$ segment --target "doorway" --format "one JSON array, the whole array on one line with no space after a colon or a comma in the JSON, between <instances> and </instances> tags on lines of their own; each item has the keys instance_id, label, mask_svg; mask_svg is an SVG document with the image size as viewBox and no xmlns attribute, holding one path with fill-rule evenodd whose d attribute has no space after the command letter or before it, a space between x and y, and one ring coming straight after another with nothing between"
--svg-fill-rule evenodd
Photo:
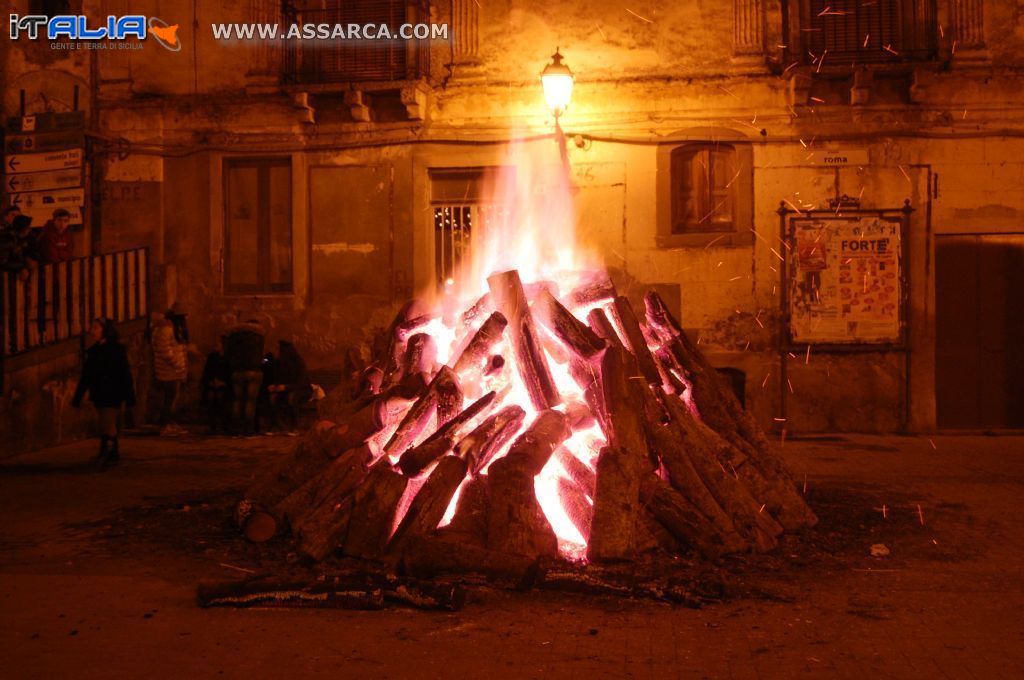
<instances>
[{"instance_id":1,"label":"doorway","mask_svg":"<svg viewBox=\"0 0 1024 680\"><path fill-rule=\"evenodd\" d=\"M952 235L938 237L936 245L936 390L938 427L948 429L1005 429L1024 428L1024 273L1024 235Z\"/></svg>"}]
</instances>

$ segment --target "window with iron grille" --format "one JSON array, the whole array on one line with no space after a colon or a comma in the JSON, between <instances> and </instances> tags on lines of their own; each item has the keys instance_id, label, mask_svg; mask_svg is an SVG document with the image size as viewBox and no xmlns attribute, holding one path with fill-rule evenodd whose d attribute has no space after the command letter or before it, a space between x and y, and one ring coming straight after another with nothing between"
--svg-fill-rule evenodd
<instances>
[{"instance_id":1,"label":"window with iron grille","mask_svg":"<svg viewBox=\"0 0 1024 680\"><path fill-rule=\"evenodd\" d=\"M442 288L455 282L463 265L469 262L475 242L479 243L485 230L499 220L504 219L505 212L500 205L488 201L485 191L493 176L494 168L450 168L432 170L430 174L431 184L431 196L435 241L435 269L437 286Z\"/></svg>"},{"instance_id":2,"label":"window with iron grille","mask_svg":"<svg viewBox=\"0 0 1024 680\"><path fill-rule=\"evenodd\" d=\"M936 53L937 42L934 0L804 0L801 30L806 60L826 66L840 64L932 59Z\"/></svg>"},{"instance_id":3,"label":"window with iron grille","mask_svg":"<svg viewBox=\"0 0 1024 680\"><path fill-rule=\"evenodd\" d=\"M287 78L300 83L385 82L421 78L429 73L429 40L310 40L288 41L285 47L285 68ZM393 34L397 34L401 24L430 19L426 0L327 0L323 2L286 2L284 9L285 22L298 24L357 25L387 25Z\"/></svg>"}]
</instances>

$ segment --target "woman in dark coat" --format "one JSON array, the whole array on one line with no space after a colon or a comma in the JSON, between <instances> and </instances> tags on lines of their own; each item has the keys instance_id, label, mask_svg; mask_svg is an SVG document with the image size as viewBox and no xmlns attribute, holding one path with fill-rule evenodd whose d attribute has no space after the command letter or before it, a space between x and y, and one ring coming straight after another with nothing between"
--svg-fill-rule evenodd
<instances>
[{"instance_id":1,"label":"woman in dark coat","mask_svg":"<svg viewBox=\"0 0 1024 680\"><path fill-rule=\"evenodd\" d=\"M133 381L125 347L120 342L114 321L98 319L90 327L90 334L97 341L87 349L82 373L72 401L72 406L79 407L83 396L87 393L97 412L97 427L100 437L100 450L94 461L101 470L120 462L118 439L122 406L135 406L135 395Z\"/></svg>"}]
</instances>

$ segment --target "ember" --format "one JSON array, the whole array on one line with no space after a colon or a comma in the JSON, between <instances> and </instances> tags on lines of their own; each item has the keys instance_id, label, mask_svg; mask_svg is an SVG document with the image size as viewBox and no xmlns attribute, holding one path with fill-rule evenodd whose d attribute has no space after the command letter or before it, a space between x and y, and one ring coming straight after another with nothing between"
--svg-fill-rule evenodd
<instances>
[{"instance_id":1,"label":"ember","mask_svg":"<svg viewBox=\"0 0 1024 680\"><path fill-rule=\"evenodd\" d=\"M515 207L486 226L474 255L438 301L413 300L406 304L383 334L354 388L331 395L319 421L289 457L249 488L239 522L271 521L289 528L303 555L318 561L333 553L402 563L410 573L431 574L440 569L506 571L541 557L588 561L628 560L651 549L677 555L692 550L704 556L776 547L779 534L813 525L816 520L767 438L697 348L655 292L647 294L640 314L575 239L571 184L564 164L540 164L514 150L513 171L492 186L495 204Z\"/></svg>"}]
</instances>

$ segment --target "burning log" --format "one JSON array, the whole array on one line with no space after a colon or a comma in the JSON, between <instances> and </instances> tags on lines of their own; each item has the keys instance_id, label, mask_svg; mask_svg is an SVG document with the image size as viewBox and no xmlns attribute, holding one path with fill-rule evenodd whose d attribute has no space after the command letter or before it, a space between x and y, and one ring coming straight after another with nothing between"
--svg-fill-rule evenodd
<instances>
[{"instance_id":1,"label":"burning log","mask_svg":"<svg viewBox=\"0 0 1024 680\"><path fill-rule=\"evenodd\" d=\"M516 440L507 454L503 459L521 465L532 477L540 473L556 448L572 434L566 416L559 411L547 410L539 414L525 433Z\"/></svg>"},{"instance_id":2,"label":"burning log","mask_svg":"<svg viewBox=\"0 0 1024 680\"><path fill-rule=\"evenodd\" d=\"M574 308L585 307L612 300L616 295L615 287L610 278L602 275L596 279L579 285L568 294L568 304Z\"/></svg>"},{"instance_id":3,"label":"burning log","mask_svg":"<svg viewBox=\"0 0 1024 680\"><path fill-rule=\"evenodd\" d=\"M685 545L693 547L703 555L709 557L716 557L730 550L723 544L722 537L713 530L708 530L709 524L707 518L666 482L652 473L643 480L640 493L643 504L655 519L676 539Z\"/></svg>"},{"instance_id":4,"label":"burning log","mask_svg":"<svg viewBox=\"0 0 1024 680\"><path fill-rule=\"evenodd\" d=\"M471 471L474 476L480 473L521 427L526 413L518 406L512 405L504 408L489 417L456 444L454 450L457 455L467 460Z\"/></svg>"},{"instance_id":5,"label":"burning log","mask_svg":"<svg viewBox=\"0 0 1024 680\"><path fill-rule=\"evenodd\" d=\"M400 333L400 329L407 326L410 321L423 316L426 311L426 305L419 299L412 299L402 306L389 326L383 333L381 347L374 354L374 358L371 363L383 371L383 386L389 386L397 382L400 377L399 372L401 359L404 352L405 341L408 336Z\"/></svg>"},{"instance_id":6,"label":"burning log","mask_svg":"<svg viewBox=\"0 0 1024 680\"><path fill-rule=\"evenodd\" d=\"M493 312L472 337L453 365L453 369L457 375L463 375L472 370L479 370L483 371L486 367L486 362L494 346L500 342L508 322L506 318L499 312Z\"/></svg>"},{"instance_id":7,"label":"burning log","mask_svg":"<svg viewBox=\"0 0 1024 680\"><path fill-rule=\"evenodd\" d=\"M337 549L347 533L352 515L353 494L342 499L326 498L306 515L301 525L291 527L298 541L299 552L314 561L318 562Z\"/></svg>"},{"instance_id":8,"label":"burning log","mask_svg":"<svg viewBox=\"0 0 1024 680\"><path fill-rule=\"evenodd\" d=\"M437 396L436 414L438 427L442 426L450 421L462 410L463 394L457 375L445 365L438 373L433 384L433 388Z\"/></svg>"},{"instance_id":9,"label":"burning log","mask_svg":"<svg viewBox=\"0 0 1024 680\"><path fill-rule=\"evenodd\" d=\"M461 400L461 393L456 375L448 366L442 366L429 385L409 410L384 448L385 452L389 454L405 450L417 440L427 426L432 416L437 412L439 422L441 418L439 405L443 397L447 416L453 406L456 396Z\"/></svg>"},{"instance_id":10,"label":"burning log","mask_svg":"<svg viewBox=\"0 0 1024 680\"><path fill-rule=\"evenodd\" d=\"M715 447L721 440L715 432L693 417L681 402L669 398L668 402L674 430L683 443L682 449L717 502L728 515L739 533L758 550L765 551L774 548L777 544L776 538L783 529L763 510L763 506L754 499L742 481L725 469L715 455Z\"/></svg>"},{"instance_id":11,"label":"burning log","mask_svg":"<svg viewBox=\"0 0 1024 680\"><path fill-rule=\"evenodd\" d=\"M556 450L555 455L556 459L566 471L572 481L587 495L593 498L596 487L596 473L585 463L578 458L567 448L563 446Z\"/></svg>"},{"instance_id":12,"label":"burning log","mask_svg":"<svg viewBox=\"0 0 1024 680\"><path fill-rule=\"evenodd\" d=\"M593 308L588 314L588 322L593 331L604 340L611 345L619 347L624 347L623 343L616 330L602 308Z\"/></svg>"},{"instance_id":13,"label":"burning log","mask_svg":"<svg viewBox=\"0 0 1024 680\"><path fill-rule=\"evenodd\" d=\"M642 467L635 453L621 447L607 446L602 449L598 457L596 486L592 527L587 552L588 558L593 561L625 560L632 556L636 542L635 530L640 509L640 482Z\"/></svg>"},{"instance_id":14,"label":"burning log","mask_svg":"<svg viewBox=\"0 0 1024 680\"><path fill-rule=\"evenodd\" d=\"M493 355L489 360L484 371L484 375L489 377L498 374L504 367L506 363L505 358L499 355Z\"/></svg>"},{"instance_id":15,"label":"burning log","mask_svg":"<svg viewBox=\"0 0 1024 680\"><path fill-rule=\"evenodd\" d=\"M640 372L650 384L660 384L661 378L645 338L633 309L627 298L623 296L619 296L614 299L611 307L619 326L622 330L626 347L631 351L636 358Z\"/></svg>"},{"instance_id":16,"label":"burning log","mask_svg":"<svg viewBox=\"0 0 1024 680\"><path fill-rule=\"evenodd\" d=\"M390 542L388 548L391 553L400 554L404 546L412 537L426 535L436 529L457 489L465 477L467 470L467 461L455 456L447 455L442 457L422 488L418 491Z\"/></svg>"},{"instance_id":17,"label":"burning log","mask_svg":"<svg viewBox=\"0 0 1024 680\"><path fill-rule=\"evenodd\" d=\"M433 337L426 333L418 333L409 338L402 367L402 376L408 376L416 374L433 375L437 354L437 348Z\"/></svg>"},{"instance_id":18,"label":"burning log","mask_svg":"<svg viewBox=\"0 0 1024 680\"><path fill-rule=\"evenodd\" d=\"M514 270L493 275L488 278L488 284L497 308L507 319L510 342L516 361L516 365L532 403L537 410L547 409L560 403L561 398L556 388L545 358L542 354L537 334L518 273Z\"/></svg>"},{"instance_id":19,"label":"burning log","mask_svg":"<svg viewBox=\"0 0 1024 680\"><path fill-rule=\"evenodd\" d=\"M490 499L489 480L487 476L468 477L460 491L455 513L448 525L437 530L437 537L457 543L469 543L482 547L486 545L487 531L487 517Z\"/></svg>"},{"instance_id":20,"label":"burning log","mask_svg":"<svg viewBox=\"0 0 1024 680\"><path fill-rule=\"evenodd\" d=\"M589 541L593 518L593 507L584 490L572 480L563 477L558 479L559 500L565 512L585 541Z\"/></svg>"},{"instance_id":21,"label":"burning log","mask_svg":"<svg viewBox=\"0 0 1024 680\"><path fill-rule=\"evenodd\" d=\"M321 474L312 477L277 504L273 509L274 515L284 520L295 531L302 525L306 517L317 507L330 500L337 502L348 496L362 480L373 457L368 447L362 446L345 452L329 464Z\"/></svg>"},{"instance_id":22,"label":"burning log","mask_svg":"<svg viewBox=\"0 0 1024 680\"><path fill-rule=\"evenodd\" d=\"M590 406L583 402L575 400L567 403L565 411L570 423L573 432L589 429L593 427L597 424L597 420Z\"/></svg>"},{"instance_id":23,"label":"burning log","mask_svg":"<svg viewBox=\"0 0 1024 680\"><path fill-rule=\"evenodd\" d=\"M402 456L399 462L399 466L406 475L411 476L417 474L433 461L451 450L456 438L464 426L491 406L495 400L497 395L492 391L485 395L465 409L460 414L443 425L432 435L421 444L406 451Z\"/></svg>"},{"instance_id":24,"label":"burning log","mask_svg":"<svg viewBox=\"0 0 1024 680\"><path fill-rule=\"evenodd\" d=\"M596 333L578 319L547 291L543 291L537 298L532 307L532 311L541 324L545 326L551 334L559 340L577 356L584 360L589 360L599 354L606 344Z\"/></svg>"},{"instance_id":25,"label":"burning log","mask_svg":"<svg viewBox=\"0 0 1024 680\"><path fill-rule=\"evenodd\" d=\"M384 428L388 416L386 399L377 398L368 404L354 414L345 422L336 427L337 440L336 445L343 451L359 446Z\"/></svg>"},{"instance_id":26,"label":"burning log","mask_svg":"<svg viewBox=\"0 0 1024 680\"><path fill-rule=\"evenodd\" d=\"M557 555L557 539L536 498L534 478L545 465L553 452L572 432L563 413L551 410L541 412L527 431L514 442L508 454L494 462L489 469L491 496L488 514L487 545L493 550L531 556Z\"/></svg>"},{"instance_id":27,"label":"burning log","mask_svg":"<svg viewBox=\"0 0 1024 680\"><path fill-rule=\"evenodd\" d=\"M769 505L769 510L787 529L794 530L815 524L817 519L804 500L796 491L795 485L786 468L750 413L746 411L703 356L692 343L659 296L651 291L645 297L648 322L674 358L687 373L693 390L693 399L705 423L712 429L727 439L739 438L748 442L755 453L751 460L766 483L761 490L766 493L765 503Z\"/></svg>"},{"instance_id":28,"label":"burning log","mask_svg":"<svg viewBox=\"0 0 1024 680\"><path fill-rule=\"evenodd\" d=\"M393 469L386 455L371 468L364 482L353 495L351 515L359 520L351 523L343 544L343 552L348 555L372 559L380 556L390 536L397 507L407 484L407 478Z\"/></svg>"},{"instance_id":29,"label":"burning log","mask_svg":"<svg viewBox=\"0 0 1024 680\"><path fill-rule=\"evenodd\" d=\"M691 503L696 507L707 520L709 524L708 530L718 534L724 552L740 552L748 547L746 542L737 532L733 522L719 504L692 463L689 456L681 450L684 444L676 434L674 428L649 421L647 430L651 448L655 450L668 473L671 484Z\"/></svg>"}]
</instances>

